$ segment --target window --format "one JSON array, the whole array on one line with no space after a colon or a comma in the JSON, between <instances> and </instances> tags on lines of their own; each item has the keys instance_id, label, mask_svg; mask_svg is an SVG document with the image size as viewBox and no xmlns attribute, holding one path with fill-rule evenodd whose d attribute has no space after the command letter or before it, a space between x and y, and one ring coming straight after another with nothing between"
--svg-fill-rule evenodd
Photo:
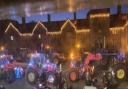
<instances>
[{"instance_id":1,"label":"window","mask_svg":"<svg viewBox=\"0 0 128 89\"><path fill-rule=\"evenodd\" d=\"M41 34L40 35L39 33L38 38L41 39Z\"/></svg>"},{"instance_id":2,"label":"window","mask_svg":"<svg viewBox=\"0 0 128 89\"><path fill-rule=\"evenodd\" d=\"M15 37L11 36L11 40L14 40L14 38Z\"/></svg>"}]
</instances>

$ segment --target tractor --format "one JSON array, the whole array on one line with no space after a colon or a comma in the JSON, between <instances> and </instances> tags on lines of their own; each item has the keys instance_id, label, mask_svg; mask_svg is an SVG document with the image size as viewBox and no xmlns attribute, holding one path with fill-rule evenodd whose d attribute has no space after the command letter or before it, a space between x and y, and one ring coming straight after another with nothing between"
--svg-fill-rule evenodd
<instances>
[{"instance_id":1,"label":"tractor","mask_svg":"<svg viewBox=\"0 0 128 89\"><path fill-rule=\"evenodd\" d=\"M44 89L47 87L50 87L50 89L55 88L59 89L60 85L60 81L62 80L61 72L59 68L53 61L49 59L48 55L44 53L35 53L31 55L30 58L26 71L26 79L28 83L32 85L36 85L35 87L38 89ZM45 88L43 88L44 86ZM60 89L62 89L61 87Z\"/></svg>"},{"instance_id":2,"label":"tractor","mask_svg":"<svg viewBox=\"0 0 128 89\"><path fill-rule=\"evenodd\" d=\"M3 80L8 83L12 83L17 79L19 79L23 77L24 73L24 69L23 66L25 65L21 65L23 64L15 61L14 60L12 56L13 55L6 55L2 54L1 56L0 54L0 79Z\"/></svg>"},{"instance_id":3,"label":"tractor","mask_svg":"<svg viewBox=\"0 0 128 89\"><path fill-rule=\"evenodd\" d=\"M69 76L69 80L72 82L76 82L80 80L84 80L86 85L89 86L94 86L98 89L104 89L106 87L108 88L112 86L120 83L124 81L126 81L127 75L127 69L125 57L122 53L88 53L84 61L85 62L82 62L81 66L76 68L75 67L71 69L70 68Z\"/></svg>"}]
</instances>

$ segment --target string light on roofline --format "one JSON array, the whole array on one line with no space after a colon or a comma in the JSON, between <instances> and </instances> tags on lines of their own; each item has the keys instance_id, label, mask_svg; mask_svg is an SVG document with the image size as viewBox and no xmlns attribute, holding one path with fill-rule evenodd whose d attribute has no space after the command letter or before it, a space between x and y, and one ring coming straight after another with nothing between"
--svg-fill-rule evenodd
<instances>
[{"instance_id":1,"label":"string light on roofline","mask_svg":"<svg viewBox=\"0 0 128 89\"><path fill-rule=\"evenodd\" d=\"M32 33L20 33L18 29L19 28L17 28L11 23L10 22L7 28L6 27L5 33L7 33L10 27L13 27L16 32L21 36L33 36L33 35L35 31L39 24L40 25L45 29L43 30L45 30L47 35L60 35L64 29L66 27L68 23L74 28L76 33L79 33L90 32L90 29L85 29L79 30L81 29L77 30L75 29L77 29L75 25L68 19L62 26L60 31L56 32L48 32L47 28L44 26L45 25L40 22L42 21L38 21L33 30L32 29Z\"/></svg>"},{"instance_id":2,"label":"string light on roofline","mask_svg":"<svg viewBox=\"0 0 128 89\"><path fill-rule=\"evenodd\" d=\"M32 31L32 33L20 33L18 29L19 28L17 28L11 23L10 22L7 28L6 27L5 33L7 33L10 27L13 27L16 32L21 36L33 36L33 35L35 31L39 24L40 25L46 30L46 35L47 33L47 28L40 22L42 21L38 21L38 23L37 23Z\"/></svg>"},{"instance_id":3,"label":"string light on roofline","mask_svg":"<svg viewBox=\"0 0 128 89\"><path fill-rule=\"evenodd\" d=\"M109 17L111 15L108 13L102 13L100 14L94 14L90 15L90 18L96 18L99 17L97 18L105 17Z\"/></svg>"}]
</instances>

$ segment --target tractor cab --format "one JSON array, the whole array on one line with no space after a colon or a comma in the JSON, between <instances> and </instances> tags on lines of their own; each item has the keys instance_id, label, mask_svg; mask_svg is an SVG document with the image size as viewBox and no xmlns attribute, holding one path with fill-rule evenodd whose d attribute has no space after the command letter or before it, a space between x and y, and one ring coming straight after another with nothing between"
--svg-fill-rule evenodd
<instances>
[{"instance_id":1,"label":"tractor cab","mask_svg":"<svg viewBox=\"0 0 128 89\"><path fill-rule=\"evenodd\" d=\"M33 54L31 54L28 65L28 68L41 68L46 61L46 59L47 59L45 54L37 53Z\"/></svg>"}]
</instances>

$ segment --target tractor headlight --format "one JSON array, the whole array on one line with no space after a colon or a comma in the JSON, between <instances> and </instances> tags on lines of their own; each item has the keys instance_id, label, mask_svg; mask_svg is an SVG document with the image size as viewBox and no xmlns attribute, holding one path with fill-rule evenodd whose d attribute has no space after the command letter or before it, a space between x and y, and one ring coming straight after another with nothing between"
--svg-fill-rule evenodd
<instances>
[{"instance_id":1,"label":"tractor headlight","mask_svg":"<svg viewBox=\"0 0 128 89\"><path fill-rule=\"evenodd\" d=\"M48 81L50 83L54 83L55 77L53 75L49 75L48 78L47 82Z\"/></svg>"},{"instance_id":2,"label":"tractor headlight","mask_svg":"<svg viewBox=\"0 0 128 89\"><path fill-rule=\"evenodd\" d=\"M4 65L1 65L0 68L3 69L4 67Z\"/></svg>"},{"instance_id":3,"label":"tractor headlight","mask_svg":"<svg viewBox=\"0 0 128 89\"><path fill-rule=\"evenodd\" d=\"M41 83L38 85L40 89L41 88L42 88L43 85Z\"/></svg>"}]
</instances>

